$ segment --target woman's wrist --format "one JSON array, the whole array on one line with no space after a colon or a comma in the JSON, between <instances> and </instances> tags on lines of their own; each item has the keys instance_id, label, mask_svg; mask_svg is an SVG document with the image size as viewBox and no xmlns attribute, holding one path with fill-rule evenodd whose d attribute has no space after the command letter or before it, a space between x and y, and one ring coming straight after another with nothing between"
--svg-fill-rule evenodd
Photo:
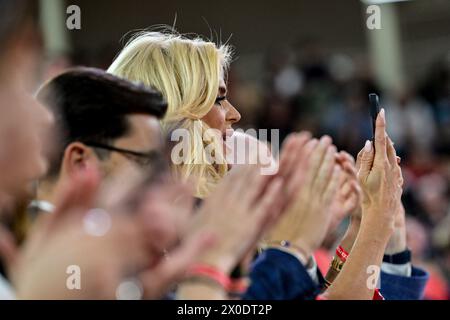
<instances>
[{"instance_id":1,"label":"woman's wrist","mask_svg":"<svg viewBox=\"0 0 450 320\"><path fill-rule=\"evenodd\" d=\"M211 282L193 281L182 281L178 286L176 294L176 298L179 300L205 300L203 299L221 300L226 299L226 291L222 287Z\"/></svg>"},{"instance_id":2,"label":"woman's wrist","mask_svg":"<svg viewBox=\"0 0 450 320\"><path fill-rule=\"evenodd\" d=\"M395 230L391 236L386 247L385 254L391 255L399 253L404 251L407 249L406 236L406 232L404 228L405 227L396 227Z\"/></svg>"},{"instance_id":3,"label":"woman's wrist","mask_svg":"<svg viewBox=\"0 0 450 320\"><path fill-rule=\"evenodd\" d=\"M208 264L202 263L197 263L190 267L187 272L185 279L186 281L203 282L207 282L207 283L222 287L226 291L230 290L231 284L231 280L228 274L222 271L216 267Z\"/></svg>"},{"instance_id":4,"label":"woman's wrist","mask_svg":"<svg viewBox=\"0 0 450 320\"><path fill-rule=\"evenodd\" d=\"M360 217L350 216L350 226L355 229L358 230L359 230L360 224L361 226L361 221L362 217Z\"/></svg>"},{"instance_id":5,"label":"woman's wrist","mask_svg":"<svg viewBox=\"0 0 450 320\"><path fill-rule=\"evenodd\" d=\"M373 222L369 219L365 220L364 217L358 234L358 239L367 244L368 245L375 245L380 248L384 251L386 247L390 237L392 233L388 228L383 229L378 226L375 226L378 222Z\"/></svg>"},{"instance_id":6,"label":"woman's wrist","mask_svg":"<svg viewBox=\"0 0 450 320\"><path fill-rule=\"evenodd\" d=\"M395 229L394 226L394 219L383 217L387 214L384 212L382 212L382 209L374 208L369 208L364 210L363 211L363 215L361 221L360 229L367 228L366 232L369 232L375 234L384 239L386 238L389 240Z\"/></svg>"},{"instance_id":7,"label":"woman's wrist","mask_svg":"<svg viewBox=\"0 0 450 320\"><path fill-rule=\"evenodd\" d=\"M341 241L340 245L348 252L350 252L356 239L359 232L360 227L361 223L360 219L351 218L347 229Z\"/></svg>"}]
</instances>

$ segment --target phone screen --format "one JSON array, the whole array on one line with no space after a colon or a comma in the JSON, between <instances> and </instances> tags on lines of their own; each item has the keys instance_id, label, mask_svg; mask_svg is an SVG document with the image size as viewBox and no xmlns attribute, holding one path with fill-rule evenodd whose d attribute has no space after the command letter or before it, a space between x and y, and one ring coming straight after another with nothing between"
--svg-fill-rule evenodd
<instances>
[{"instance_id":1,"label":"phone screen","mask_svg":"<svg viewBox=\"0 0 450 320\"><path fill-rule=\"evenodd\" d=\"M380 113L380 107L378 94L372 93L370 94L369 95L370 109L370 113L372 121L372 141L374 141L375 137L376 118L377 118L379 111Z\"/></svg>"}]
</instances>

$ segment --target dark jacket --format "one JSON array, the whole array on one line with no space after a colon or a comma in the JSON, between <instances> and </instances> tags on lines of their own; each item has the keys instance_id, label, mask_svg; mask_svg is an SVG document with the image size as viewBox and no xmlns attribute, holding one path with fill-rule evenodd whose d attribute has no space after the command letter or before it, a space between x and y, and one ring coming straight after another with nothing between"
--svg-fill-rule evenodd
<instances>
[{"instance_id":1,"label":"dark jacket","mask_svg":"<svg viewBox=\"0 0 450 320\"><path fill-rule=\"evenodd\" d=\"M275 249L268 249L258 256L254 262L250 272L250 286L242 298L245 300L309 300L314 299L319 294L324 281L323 277L318 270L319 284L315 284L304 267L297 258L283 251ZM425 286L429 276L424 270L413 267L411 277L397 276L381 272L381 292L387 300L393 300L397 299L408 300L422 299Z\"/></svg>"}]
</instances>

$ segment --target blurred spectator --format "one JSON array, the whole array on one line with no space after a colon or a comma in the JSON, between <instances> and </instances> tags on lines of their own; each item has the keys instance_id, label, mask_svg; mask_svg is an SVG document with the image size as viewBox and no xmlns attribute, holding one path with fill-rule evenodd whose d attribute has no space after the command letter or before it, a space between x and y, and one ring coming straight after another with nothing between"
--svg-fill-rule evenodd
<instances>
[{"instance_id":1,"label":"blurred spectator","mask_svg":"<svg viewBox=\"0 0 450 320\"><path fill-rule=\"evenodd\" d=\"M448 292L448 286L444 276L438 265L427 258L427 252L429 252L430 240L429 230L417 220L413 218L407 218L406 222L407 228L407 243L412 252L412 260L415 265L423 267L429 272L430 276L429 280L425 289L425 294L423 298L433 300L444 300L449 299Z\"/></svg>"},{"instance_id":2,"label":"blurred spectator","mask_svg":"<svg viewBox=\"0 0 450 320\"><path fill-rule=\"evenodd\" d=\"M389 129L389 133L396 145L396 149L402 157L410 150L413 152L429 153L433 151L433 144L436 139L437 128L433 116L432 107L413 93L412 90L406 89L397 92L393 99L389 99L385 102L387 111L387 116L392 124Z\"/></svg>"}]
</instances>

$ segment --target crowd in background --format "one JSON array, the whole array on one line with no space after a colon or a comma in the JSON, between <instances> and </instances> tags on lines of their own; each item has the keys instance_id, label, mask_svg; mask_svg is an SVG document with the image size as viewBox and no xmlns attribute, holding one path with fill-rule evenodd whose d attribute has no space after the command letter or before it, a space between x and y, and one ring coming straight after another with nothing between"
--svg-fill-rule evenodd
<instances>
[{"instance_id":1,"label":"crowd in background","mask_svg":"<svg viewBox=\"0 0 450 320\"><path fill-rule=\"evenodd\" d=\"M238 65L243 70L237 70L233 64L230 71L228 87L230 99L238 106L242 119L236 127L251 128L279 129L281 142L289 133L300 130L309 130L315 135L329 134L338 147L356 156L362 144L371 137L368 93L379 93L382 106L386 108L387 117L392 124L388 129L402 162L405 185L403 199L407 216L408 244L412 250L414 262L426 268L432 274L426 290L426 297L430 299L450 299L450 52L444 53L429 64L426 74L402 87L383 90L377 81L369 59L336 52L326 52L326 45L311 37L294 45L267 50L264 56L263 68L258 83L242 79L241 75L245 70L245 65ZM105 69L114 55L113 46L109 46L95 58L79 53L71 58L60 56L53 65L58 70L74 64L88 64ZM336 241L342 234L330 234L324 252L333 249ZM327 267L331 256L327 253L323 267Z\"/></svg>"},{"instance_id":2,"label":"crowd in background","mask_svg":"<svg viewBox=\"0 0 450 320\"><path fill-rule=\"evenodd\" d=\"M380 94L382 106L386 108L387 117L392 124L388 130L402 159L402 164L405 180L405 188L403 199L407 214L408 242L414 253L413 259L420 265L425 266L432 274L427 290L428 298L448 299L450 282L450 60L449 54L439 57L429 66L427 74L416 82L389 92L383 91L376 82L374 75L368 64L345 55L326 55L320 43L316 41L307 41L300 48L280 50L267 55L267 59L264 92L259 108L253 110L253 120L257 128L279 128L282 137L295 130L307 129L317 134L330 134L338 147L347 150L355 156L359 145L371 136L368 94L374 92ZM330 250L334 237L330 234ZM239 105L246 105L245 100Z\"/></svg>"}]
</instances>

